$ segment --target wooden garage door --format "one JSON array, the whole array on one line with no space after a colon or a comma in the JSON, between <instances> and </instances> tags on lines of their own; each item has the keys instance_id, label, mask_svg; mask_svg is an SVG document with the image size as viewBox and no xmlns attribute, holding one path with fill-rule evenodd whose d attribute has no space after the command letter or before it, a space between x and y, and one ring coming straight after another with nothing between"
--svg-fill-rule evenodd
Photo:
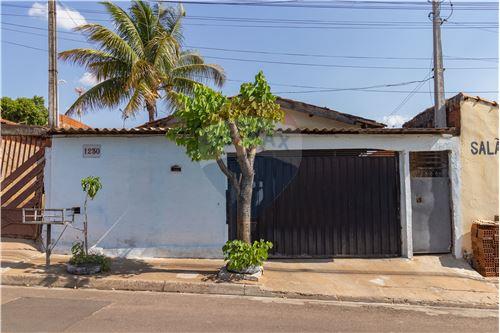
<instances>
[{"instance_id":1,"label":"wooden garage door","mask_svg":"<svg viewBox=\"0 0 500 333\"><path fill-rule=\"evenodd\" d=\"M255 164L256 171L252 210L252 238L270 240L275 244L272 254L275 257L382 257L399 256L401 249L400 238L398 161L397 154L393 152L358 150L309 150L305 151L266 152L258 155ZM233 192L229 188L228 205L228 215L229 233L231 239L236 238L236 204ZM238 166L234 156L229 156L229 166L233 171L238 172Z\"/></svg>"}]
</instances>

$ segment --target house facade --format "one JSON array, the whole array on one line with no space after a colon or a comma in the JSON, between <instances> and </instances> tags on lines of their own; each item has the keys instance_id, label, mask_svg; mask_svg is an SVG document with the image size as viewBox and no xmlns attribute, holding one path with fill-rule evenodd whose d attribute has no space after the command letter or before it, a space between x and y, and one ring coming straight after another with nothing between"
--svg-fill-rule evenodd
<instances>
[{"instance_id":1,"label":"house facade","mask_svg":"<svg viewBox=\"0 0 500 333\"><path fill-rule=\"evenodd\" d=\"M265 140L265 144L256 161L256 175L252 212L252 237L274 241L274 257L410 257L415 253L453 253L459 257L467 247L462 194L463 170L461 153L463 141L458 128L437 129L424 127L389 129L374 121L291 100L278 99L286 115L284 123L279 125L274 136ZM181 147L166 139L165 134L175 119L165 118L134 129L58 129L51 132L52 146L46 150L45 187L47 208L81 207L84 197L79 180L90 175L102 177L103 189L89 205L89 243L111 255L138 257L221 257L221 246L235 235L234 196L225 177L214 161L192 162ZM60 242L62 251L67 250L80 234L69 227ZM230 147L226 158L231 169L238 171ZM435 214L447 210L449 215ZM437 230L435 221L441 221Z\"/></svg>"}]
</instances>

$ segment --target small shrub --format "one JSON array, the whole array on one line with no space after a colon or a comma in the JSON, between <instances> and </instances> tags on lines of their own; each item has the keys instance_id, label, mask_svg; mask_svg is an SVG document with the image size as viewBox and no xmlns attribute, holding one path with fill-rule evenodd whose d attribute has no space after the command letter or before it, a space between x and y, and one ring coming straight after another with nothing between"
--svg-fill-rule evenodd
<instances>
[{"instance_id":1,"label":"small shrub","mask_svg":"<svg viewBox=\"0 0 500 333\"><path fill-rule=\"evenodd\" d=\"M249 244L240 240L227 241L223 248L224 259L229 262L227 266L229 270L240 271L252 266L261 266L268 257L268 252L273 246L272 242L262 240L256 241L252 244Z\"/></svg>"},{"instance_id":2,"label":"small shrub","mask_svg":"<svg viewBox=\"0 0 500 333\"><path fill-rule=\"evenodd\" d=\"M105 272L110 270L111 262L109 258L103 255L98 254L94 253L86 254L84 248L83 242L75 242L71 248L72 256L69 261L70 264L75 265L96 264L101 266L101 271Z\"/></svg>"},{"instance_id":3,"label":"small shrub","mask_svg":"<svg viewBox=\"0 0 500 333\"><path fill-rule=\"evenodd\" d=\"M100 178L95 176L90 176L86 177L81 180L81 185L84 192L88 195L90 199L94 199L97 193L102 187L102 185L100 181Z\"/></svg>"}]
</instances>

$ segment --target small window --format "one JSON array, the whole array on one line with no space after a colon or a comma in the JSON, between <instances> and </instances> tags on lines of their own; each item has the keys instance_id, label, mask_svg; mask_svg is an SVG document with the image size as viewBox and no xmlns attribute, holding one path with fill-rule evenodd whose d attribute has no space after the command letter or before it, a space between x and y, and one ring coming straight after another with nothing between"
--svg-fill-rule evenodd
<instances>
[{"instance_id":1,"label":"small window","mask_svg":"<svg viewBox=\"0 0 500 333\"><path fill-rule=\"evenodd\" d=\"M433 151L431 152L410 152L410 169L411 177L448 177L448 151Z\"/></svg>"}]
</instances>

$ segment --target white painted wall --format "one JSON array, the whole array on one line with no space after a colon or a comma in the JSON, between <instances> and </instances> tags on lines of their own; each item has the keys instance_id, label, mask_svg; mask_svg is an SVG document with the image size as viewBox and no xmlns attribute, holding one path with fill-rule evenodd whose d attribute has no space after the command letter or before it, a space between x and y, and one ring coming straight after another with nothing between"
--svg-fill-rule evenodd
<instances>
[{"instance_id":1,"label":"white painted wall","mask_svg":"<svg viewBox=\"0 0 500 333\"><path fill-rule=\"evenodd\" d=\"M214 162L192 163L181 148L161 136L149 136L53 137L46 168L46 207L59 208L83 206L84 196L79 180L90 175L99 176L104 187L95 199L89 202L89 244L93 245L101 238L97 246L104 248L106 253L112 255L125 255L132 257L220 257L222 246L227 239L225 192L227 186L226 179ZM101 144L102 150L100 158L82 158L82 144ZM61 251L67 251L80 232L68 229L57 248ZM176 163L182 167L182 173L172 173L169 168ZM81 226L81 215L75 225ZM53 233L56 239L59 227Z\"/></svg>"},{"instance_id":2,"label":"white painted wall","mask_svg":"<svg viewBox=\"0 0 500 333\"><path fill-rule=\"evenodd\" d=\"M228 182L214 162L194 163L185 155L183 148L176 146L162 135L154 136L136 136L83 136L53 137L52 147L48 153L45 174L47 197L46 207L55 208L78 206L83 204L84 196L80 186L80 179L90 175L101 176L104 190L89 204L90 236L90 245L99 240L98 246L104 248L107 254L134 257L220 257L222 246L227 239L225 191ZM459 205L460 181L458 159L459 138L446 135L344 135L279 135L265 141L265 150L310 149L351 149L362 148L391 150L400 152L401 187L402 191L401 210L403 253L405 257L412 257L411 193L409 183L408 155L410 151L451 150L450 166L451 172L454 231L461 230L461 221ZM82 144L102 144L102 155L99 159L82 158ZM60 250L68 249L78 233L70 230L62 239ZM455 232L454 239L455 254L461 247L461 237ZM182 165L181 174L170 173L170 166L174 164Z\"/></svg>"}]
</instances>

